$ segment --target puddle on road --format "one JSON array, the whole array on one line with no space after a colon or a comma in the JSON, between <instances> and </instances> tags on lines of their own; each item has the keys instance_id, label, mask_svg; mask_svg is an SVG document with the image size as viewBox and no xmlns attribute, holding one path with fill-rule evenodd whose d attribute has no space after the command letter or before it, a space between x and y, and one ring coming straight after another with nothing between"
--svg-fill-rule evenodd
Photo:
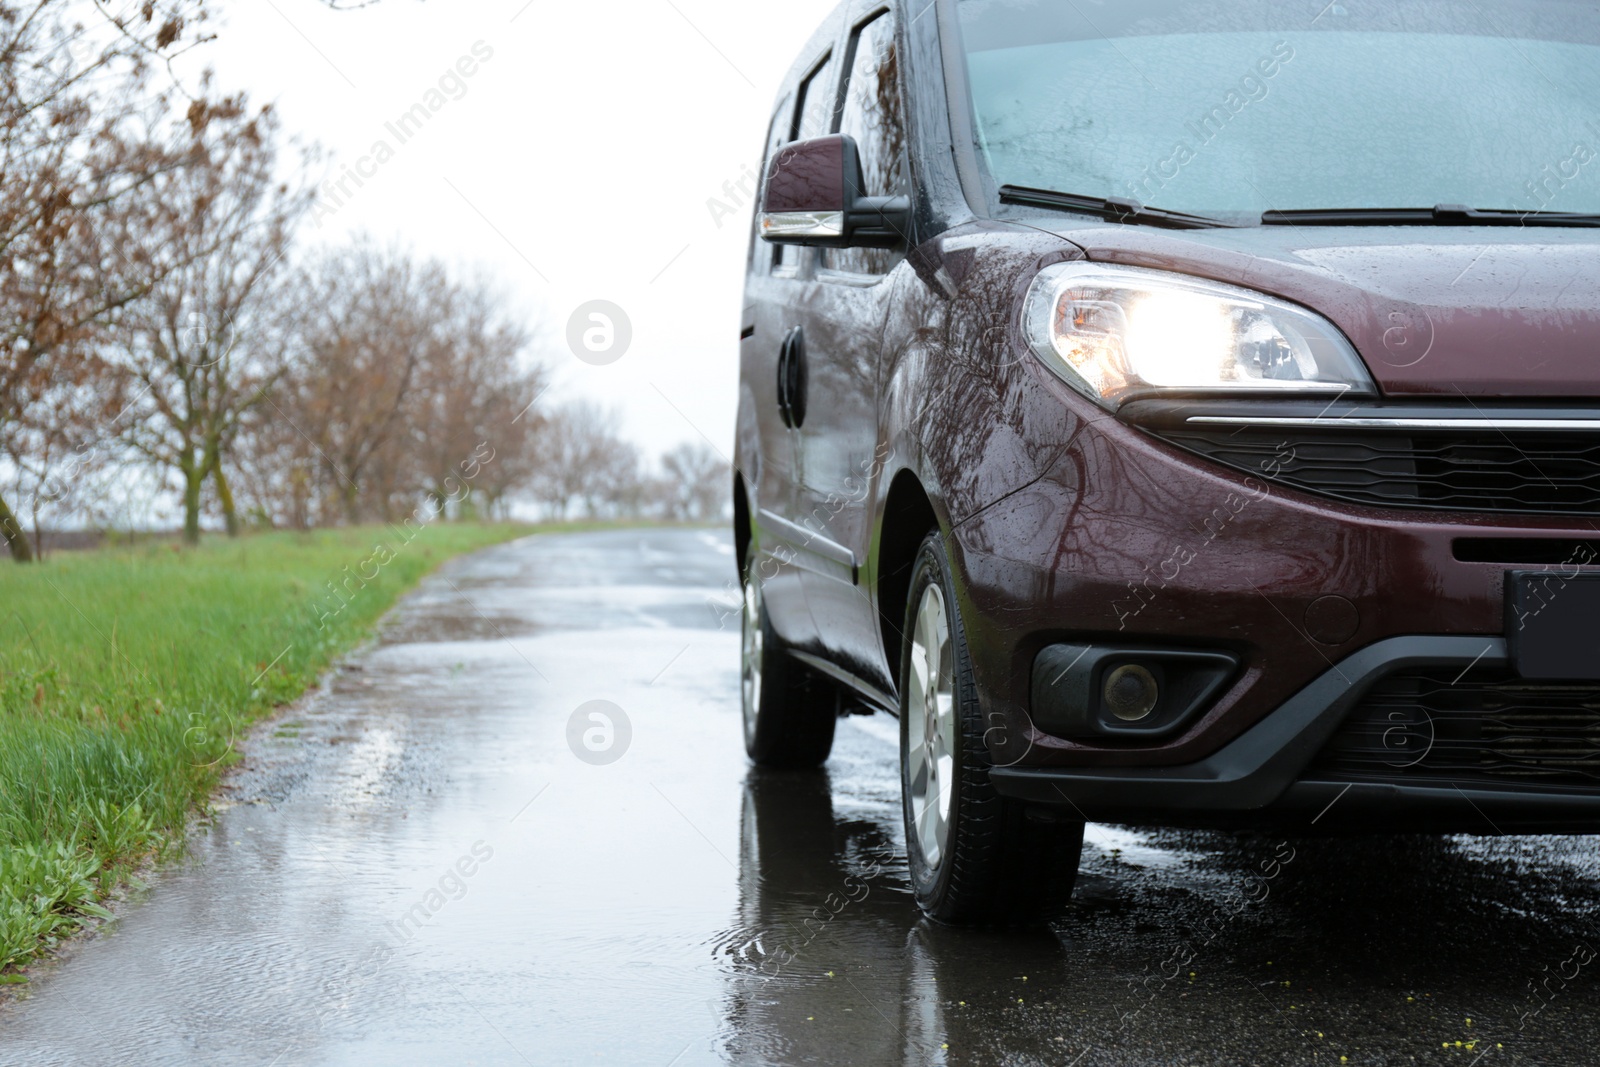
<instances>
[{"instance_id":1,"label":"puddle on road","mask_svg":"<svg viewBox=\"0 0 1600 1067\"><path fill-rule=\"evenodd\" d=\"M449 633L453 640L496 640L534 636L546 628L532 624L527 618L502 612L493 616L471 612L406 615L384 626L378 634L378 643L382 645L402 645L428 642L438 633Z\"/></svg>"},{"instance_id":2,"label":"puddle on road","mask_svg":"<svg viewBox=\"0 0 1600 1067\"><path fill-rule=\"evenodd\" d=\"M1121 862L1137 869L1150 868L1170 870L1192 865L1202 854L1180 847L1163 846L1156 843L1156 833L1102 824L1090 824L1085 831L1085 849L1093 849L1117 858Z\"/></svg>"}]
</instances>

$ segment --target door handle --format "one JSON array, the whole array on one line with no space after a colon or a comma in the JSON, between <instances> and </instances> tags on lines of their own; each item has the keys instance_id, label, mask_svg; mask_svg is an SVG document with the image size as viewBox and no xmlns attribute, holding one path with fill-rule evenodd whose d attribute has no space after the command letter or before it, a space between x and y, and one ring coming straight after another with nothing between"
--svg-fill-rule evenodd
<instances>
[{"instance_id":1,"label":"door handle","mask_svg":"<svg viewBox=\"0 0 1600 1067\"><path fill-rule=\"evenodd\" d=\"M792 331L781 341L776 367L776 393L778 410L785 428L793 428L788 402L788 375L787 370L790 354Z\"/></svg>"},{"instance_id":2,"label":"door handle","mask_svg":"<svg viewBox=\"0 0 1600 1067\"><path fill-rule=\"evenodd\" d=\"M781 345L777 367L777 395L780 414L786 426L798 430L803 424L806 412L807 366L803 328L797 326L790 330Z\"/></svg>"}]
</instances>

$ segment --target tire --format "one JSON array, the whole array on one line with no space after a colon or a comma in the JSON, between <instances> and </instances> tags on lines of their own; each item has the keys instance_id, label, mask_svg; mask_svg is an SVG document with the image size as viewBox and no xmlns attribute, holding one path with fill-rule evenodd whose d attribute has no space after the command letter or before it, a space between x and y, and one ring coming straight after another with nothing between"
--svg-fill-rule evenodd
<instances>
[{"instance_id":1,"label":"tire","mask_svg":"<svg viewBox=\"0 0 1600 1067\"><path fill-rule=\"evenodd\" d=\"M811 768L823 764L831 753L837 717L837 699L831 689L802 664L790 657L769 620L753 560L745 578L742 618L741 690L745 745L748 756L759 766L779 768Z\"/></svg>"},{"instance_id":2,"label":"tire","mask_svg":"<svg viewBox=\"0 0 1600 1067\"><path fill-rule=\"evenodd\" d=\"M931 919L953 925L1017 924L1045 921L1066 909L1077 875L1084 835L1084 822L1027 810L995 792L989 780L990 758L984 739L986 731L943 537L936 532L925 539L913 566L902 645L900 739L903 806L910 877L918 905Z\"/></svg>"}]
</instances>

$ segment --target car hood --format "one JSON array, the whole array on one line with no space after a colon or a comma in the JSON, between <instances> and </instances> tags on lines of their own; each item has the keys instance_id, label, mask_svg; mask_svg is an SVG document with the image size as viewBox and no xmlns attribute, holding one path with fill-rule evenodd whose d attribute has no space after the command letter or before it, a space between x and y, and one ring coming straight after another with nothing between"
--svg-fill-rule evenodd
<instances>
[{"instance_id":1,"label":"car hood","mask_svg":"<svg viewBox=\"0 0 1600 1067\"><path fill-rule=\"evenodd\" d=\"M1179 272L1248 287L1311 307L1333 321L1355 345L1385 395L1544 398L1600 397L1600 230L1555 228L1271 227L1177 231L1138 226L1068 222L1059 217L1031 220L1029 224L1077 244L1091 260Z\"/></svg>"}]
</instances>

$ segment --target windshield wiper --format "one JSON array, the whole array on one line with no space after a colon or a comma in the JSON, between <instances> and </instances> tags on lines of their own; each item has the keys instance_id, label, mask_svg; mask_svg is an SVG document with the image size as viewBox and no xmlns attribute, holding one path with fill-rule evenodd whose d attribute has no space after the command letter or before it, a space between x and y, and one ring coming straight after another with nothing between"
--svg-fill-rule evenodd
<instances>
[{"instance_id":1,"label":"windshield wiper","mask_svg":"<svg viewBox=\"0 0 1600 1067\"><path fill-rule=\"evenodd\" d=\"M1198 228L1227 227L1233 224L1214 218L1146 206L1130 199L1090 196L1009 185L1000 186L999 195L1001 203L1052 208L1085 213L1114 221L1180 228Z\"/></svg>"},{"instance_id":2,"label":"windshield wiper","mask_svg":"<svg viewBox=\"0 0 1600 1067\"><path fill-rule=\"evenodd\" d=\"M1438 205L1431 208L1374 208L1273 210L1262 213L1262 225L1348 226L1377 225L1451 226L1559 226L1600 227L1600 215L1594 214L1503 209L1474 209L1459 205Z\"/></svg>"}]
</instances>

